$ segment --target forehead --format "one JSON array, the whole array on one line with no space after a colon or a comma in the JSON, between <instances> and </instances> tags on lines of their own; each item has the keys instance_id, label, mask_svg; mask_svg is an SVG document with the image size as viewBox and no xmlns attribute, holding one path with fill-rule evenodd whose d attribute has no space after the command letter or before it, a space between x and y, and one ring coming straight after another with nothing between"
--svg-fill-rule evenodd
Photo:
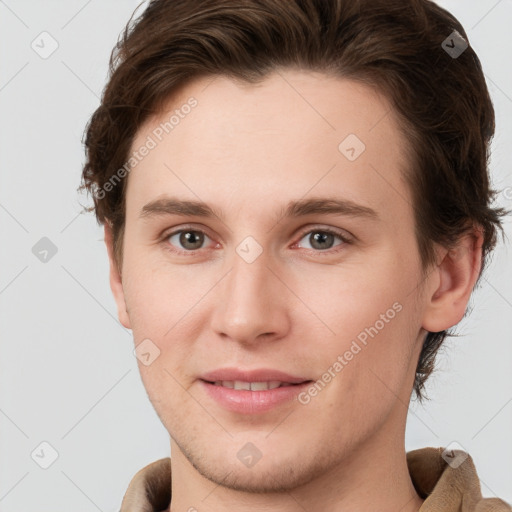
<instances>
[{"instance_id":1,"label":"forehead","mask_svg":"<svg viewBox=\"0 0 512 512\"><path fill-rule=\"evenodd\" d=\"M253 209L255 213L263 208L271 214L288 202L308 196L335 195L367 205L376 210L387 210L390 215L402 214L412 207L402 174L407 164L406 152L407 144L398 126L392 109L386 98L374 89L360 83L319 73L290 70L273 72L259 84L247 84L222 76L197 79L183 87L170 98L162 112L148 119L138 132L132 145L132 154L145 146L152 147L137 161L128 175L127 205L140 210L147 202L165 194L196 200L202 200L225 211L228 203L236 212Z\"/></svg>"}]
</instances>

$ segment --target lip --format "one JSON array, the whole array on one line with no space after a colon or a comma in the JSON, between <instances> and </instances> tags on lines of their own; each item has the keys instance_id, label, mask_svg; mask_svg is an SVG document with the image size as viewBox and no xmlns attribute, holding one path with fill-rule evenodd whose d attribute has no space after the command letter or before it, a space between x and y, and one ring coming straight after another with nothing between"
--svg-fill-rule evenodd
<instances>
[{"instance_id":1,"label":"lip","mask_svg":"<svg viewBox=\"0 0 512 512\"><path fill-rule=\"evenodd\" d=\"M299 384L312 379L301 376L294 376L279 370L267 369L241 370L237 368L225 368L223 369L219 369L206 373L201 376L201 380L212 382L221 381L239 381L254 382L277 381L292 384Z\"/></svg>"},{"instance_id":2,"label":"lip","mask_svg":"<svg viewBox=\"0 0 512 512\"><path fill-rule=\"evenodd\" d=\"M296 399L298 394L310 385L313 381L304 377L290 375L281 371L269 369L243 370L232 368L213 370L201 376L199 381L208 396L213 399L223 408L229 411L244 414L261 414L281 405ZM218 381L239 381L254 382L279 381L288 384L278 388L256 391L232 389L213 384Z\"/></svg>"}]
</instances>

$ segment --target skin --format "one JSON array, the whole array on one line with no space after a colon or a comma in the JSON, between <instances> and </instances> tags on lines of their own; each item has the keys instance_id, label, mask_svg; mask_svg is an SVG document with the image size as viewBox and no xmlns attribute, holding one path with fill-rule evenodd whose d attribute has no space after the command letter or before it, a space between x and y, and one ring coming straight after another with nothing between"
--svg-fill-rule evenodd
<instances>
[{"instance_id":1,"label":"skin","mask_svg":"<svg viewBox=\"0 0 512 512\"><path fill-rule=\"evenodd\" d=\"M141 376L151 402L171 437L172 469L172 512L194 509L201 511L312 511L370 510L411 512L419 510L423 500L415 493L407 468L404 443L406 419L419 354L426 331L441 331L461 321L481 264L481 234L477 229L452 252L437 246L438 264L423 277L415 235L411 194L401 176L407 165L407 142L398 127L389 103L377 91L353 81L289 68L269 75L259 86L237 83L224 76L193 81L168 99L169 113L194 96L199 103L129 174L126 195L126 223L121 274L113 258L111 230L104 227L111 268L110 280L121 324L132 330L136 345L149 337L161 353L148 367L138 362ZM227 366L249 369L270 367L317 381L361 333L397 302L402 308L306 406L294 400L252 417L225 410L204 392L198 379L204 372ZM299 218L278 218L279 212L291 200L314 197L346 198L377 211L378 220L346 215L314 214ZM142 206L167 194L184 199L205 201L225 214L221 219L171 215L140 218ZM367 148L355 161L349 161L337 148L348 134L356 134ZM164 236L180 229L201 230L207 235L194 253L178 236ZM235 250L247 236L252 236L264 251L249 264ZM163 113L148 120L138 131L132 147L136 150L169 114ZM239 450L250 441L262 453L261 459L249 469L236 457ZM312 236L324 227L351 235L351 244L334 237L318 248Z\"/></svg>"}]
</instances>

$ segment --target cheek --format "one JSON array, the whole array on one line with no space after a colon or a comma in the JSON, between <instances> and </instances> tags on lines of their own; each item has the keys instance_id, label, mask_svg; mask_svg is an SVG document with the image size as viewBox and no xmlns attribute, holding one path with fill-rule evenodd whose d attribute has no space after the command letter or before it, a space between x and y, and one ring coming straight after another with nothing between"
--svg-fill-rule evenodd
<instances>
[{"instance_id":1,"label":"cheek","mask_svg":"<svg viewBox=\"0 0 512 512\"><path fill-rule=\"evenodd\" d=\"M302 397L304 408L303 413L316 429L319 424L329 431L328 436L337 436L341 445L345 443L349 445L379 429L396 405L401 408L397 398L407 405L409 399L410 356L413 340L409 336L409 321L406 317L410 312L408 306L404 306L387 324L383 320L384 326L372 320L362 328L356 324L360 319L346 318L346 323L353 322L351 330L357 334L353 336L340 335L317 351L321 354L313 364L324 372L315 383L316 390L312 391L311 395ZM366 318L374 318L371 314Z\"/></svg>"},{"instance_id":2,"label":"cheek","mask_svg":"<svg viewBox=\"0 0 512 512\"><path fill-rule=\"evenodd\" d=\"M165 263L153 264L142 257L127 257L123 286L133 332L137 341L141 336L162 339L166 337L172 337L175 331L181 329L183 324L187 322L188 317L193 315L193 308L208 291L209 287L205 280L197 277L198 270L184 265L165 265Z\"/></svg>"},{"instance_id":3,"label":"cheek","mask_svg":"<svg viewBox=\"0 0 512 512\"><path fill-rule=\"evenodd\" d=\"M203 323L199 321L197 315L201 308L201 300L208 292L212 285L197 276L197 270L183 266L171 266L164 263L154 264L134 252L125 258L125 276L123 284L135 346L145 347L144 343L150 347L150 352L158 356L147 366L142 361L138 361L139 370L145 387L152 402L177 402L186 398L183 387L188 387L192 379L187 372L191 372L190 362L194 341L199 338ZM163 408L155 404L157 411Z\"/></svg>"},{"instance_id":4,"label":"cheek","mask_svg":"<svg viewBox=\"0 0 512 512\"><path fill-rule=\"evenodd\" d=\"M324 306L320 315L332 332L316 338L316 350L311 354L317 368L322 368L326 381L334 374L328 400L346 411L347 399L354 408L355 414L363 414L357 402L368 404L378 409L383 407L385 403L395 400L397 395L404 389L404 379L410 375L411 358L419 331L420 321L414 290L418 269L412 264L408 266L389 261L379 267L373 266L360 270L351 278L326 280L323 287ZM382 283L382 275L386 276L386 283Z\"/></svg>"},{"instance_id":5,"label":"cheek","mask_svg":"<svg viewBox=\"0 0 512 512\"><path fill-rule=\"evenodd\" d=\"M413 282L413 269L398 268L394 262L381 260L371 264L348 268L340 267L329 272L317 274L301 290L313 310L318 312L319 316L331 330L332 334L344 340L360 337L362 341L376 331L388 331L391 324L395 324L397 318L405 316L400 312L413 295L409 293L413 287L406 283Z\"/></svg>"}]
</instances>

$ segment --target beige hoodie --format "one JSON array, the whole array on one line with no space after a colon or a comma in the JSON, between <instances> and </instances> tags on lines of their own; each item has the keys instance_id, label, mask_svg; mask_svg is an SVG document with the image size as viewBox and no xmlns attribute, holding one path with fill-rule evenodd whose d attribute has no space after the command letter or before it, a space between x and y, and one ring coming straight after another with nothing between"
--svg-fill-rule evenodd
<instances>
[{"instance_id":1,"label":"beige hoodie","mask_svg":"<svg viewBox=\"0 0 512 512\"><path fill-rule=\"evenodd\" d=\"M419 512L512 512L512 507L501 499L495 498L482 498L479 479L472 458L463 452L457 451L451 455L457 456L449 464L442 456L444 449L428 447L407 453L407 462L411 479L420 497L425 500ZM162 512L168 509L171 498L171 467L170 458L163 458L143 467L131 480L122 502L120 512Z\"/></svg>"}]
</instances>

